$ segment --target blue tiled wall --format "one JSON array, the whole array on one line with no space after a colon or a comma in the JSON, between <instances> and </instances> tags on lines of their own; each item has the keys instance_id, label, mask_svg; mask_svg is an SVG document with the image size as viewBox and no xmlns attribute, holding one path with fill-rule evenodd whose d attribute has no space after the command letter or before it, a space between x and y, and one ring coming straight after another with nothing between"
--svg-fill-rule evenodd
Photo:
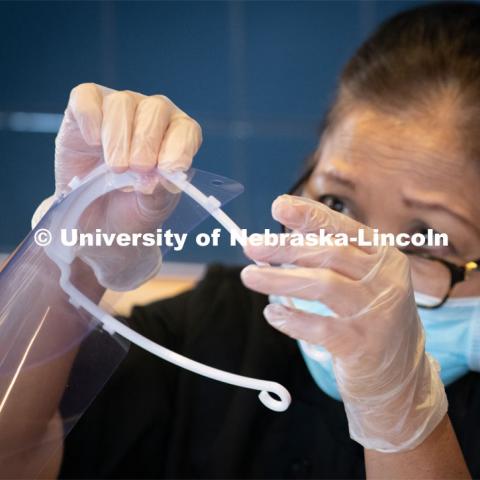
<instances>
[{"instance_id":1,"label":"blue tiled wall","mask_svg":"<svg viewBox=\"0 0 480 480\"><path fill-rule=\"evenodd\" d=\"M303 159L315 148L318 123L332 96L336 79L342 64L371 30L385 17L420 2L399 1L245 2L0 2L0 53L2 72L0 79L0 159L2 170L0 181L0 249L7 251L14 247L28 231L30 218L36 204L53 190L54 133L51 127L35 132L17 130L4 120L13 112L62 113L71 88L81 82L91 81L116 88L166 94L203 125L205 142L195 164L200 168L235 178L245 185L245 193L229 205L228 210L241 225L251 231L275 228L269 214L271 201L291 185L301 169ZM225 247L219 249L189 248L171 260L242 262L241 251ZM201 229L213 228L214 222L207 222Z\"/></svg>"}]
</instances>

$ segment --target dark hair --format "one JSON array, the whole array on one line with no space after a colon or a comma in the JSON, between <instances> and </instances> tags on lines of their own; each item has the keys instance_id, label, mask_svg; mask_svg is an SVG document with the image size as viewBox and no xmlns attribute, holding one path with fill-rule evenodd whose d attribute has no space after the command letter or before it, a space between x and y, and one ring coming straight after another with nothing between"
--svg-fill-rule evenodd
<instances>
[{"instance_id":1,"label":"dark hair","mask_svg":"<svg viewBox=\"0 0 480 480\"><path fill-rule=\"evenodd\" d=\"M363 104L380 111L395 114L409 110L428 114L448 94L458 108L458 126L464 153L475 158L480 158L480 108L480 4L469 2L435 2L402 12L384 21L360 47L342 70L335 100L325 118L322 129L322 138L353 108ZM309 167L310 171L314 168L311 160Z\"/></svg>"}]
</instances>

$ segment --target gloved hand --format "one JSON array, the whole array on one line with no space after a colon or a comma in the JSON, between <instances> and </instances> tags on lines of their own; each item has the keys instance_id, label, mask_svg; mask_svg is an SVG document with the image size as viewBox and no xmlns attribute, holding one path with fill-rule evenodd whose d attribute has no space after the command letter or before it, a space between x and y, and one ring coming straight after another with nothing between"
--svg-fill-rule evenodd
<instances>
[{"instance_id":1,"label":"gloved hand","mask_svg":"<svg viewBox=\"0 0 480 480\"><path fill-rule=\"evenodd\" d=\"M96 84L81 84L72 90L67 108L56 140L55 163L55 194L39 206L32 220L33 227L58 196L69 191L68 185L73 177L83 177L102 162L106 162L113 171L120 172L131 169L145 174L158 167L168 171L187 170L203 141L199 124L173 104L169 99L161 95L147 96L132 91L116 91ZM80 220L82 231L93 232L100 227L104 233L144 233L156 228L168 217L177 200L174 190L165 182L160 180L152 192L145 193L137 192L114 191L92 203ZM161 255L158 247L131 246L127 247L83 247L77 252L78 256L93 268L99 281L103 286L117 290L128 290L134 288L155 274L161 265Z\"/></svg>"},{"instance_id":2,"label":"gloved hand","mask_svg":"<svg viewBox=\"0 0 480 480\"><path fill-rule=\"evenodd\" d=\"M425 353L423 329L418 316L411 283L408 259L395 247L363 247L352 244L346 246L298 247L276 247L247 245L245 252L254 260L276 264L291 264L294 268L249 265L242 272L242 279L246 286L261 293L321 301L339 316L326 317L302 311L279 304L269 304L263 313L270 324L291 337L322 346L332 354L335 374L348 419L351 437L366 448L390 452L412 449L421 443L434 429L447 412L447 400L436 362ZM325 229L328 233L344 232L350 237L357 237L358 228L365 228L365 238L371 238L373 231L348 217L312 200L285 195L278 198L272 205L272 216L293 231L304 233Z\"/></svg>"}]
</instances>

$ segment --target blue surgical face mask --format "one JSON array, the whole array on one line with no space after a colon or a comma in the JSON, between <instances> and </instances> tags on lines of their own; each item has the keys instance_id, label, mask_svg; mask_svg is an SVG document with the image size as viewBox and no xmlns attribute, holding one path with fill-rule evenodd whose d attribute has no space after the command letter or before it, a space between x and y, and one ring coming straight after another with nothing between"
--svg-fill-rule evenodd
<instances>
[{"instance_id":1,"label":"blue surgical face mask","mask_svg":"<svg viewBox=\"0 0 480 480\"><path fill-rule=\"evenodd\" d=\"M449 385L471 370L480 372L480 297L466 297L464 298L451 298L443 305L436 309L429 309L419 308L418 312L426 334L426 351L436 359L441 367L440 374L444 384ZM332 357L326 349L319 345L312 345L299 340L299 345L306 364L317 385L327 394L333 398L341 400L334 373ZM316 301L311 301L295 298L291 298L296 308L311 313L327 316L336 316L326 305ZM423 304L438 303L437 299L415 292L416 299ZM270 303L281 303L287 305L286 298L275 296L270 296Z\"/></svg>"}]
</instances>

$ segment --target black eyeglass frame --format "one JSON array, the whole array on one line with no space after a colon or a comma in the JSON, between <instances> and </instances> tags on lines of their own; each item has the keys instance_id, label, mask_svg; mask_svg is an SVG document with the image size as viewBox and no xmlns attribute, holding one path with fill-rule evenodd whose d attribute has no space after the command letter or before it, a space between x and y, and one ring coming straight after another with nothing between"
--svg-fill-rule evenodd
<instances>
[{"instance_id":1,"label":"black eyeglass frame","mask_svg":"<svg viewBox=\"0 0 480 480\"><path fill-rule=\"evenodd\" d=\"M450 296L454 286L466 280L471 272L480 271L480 259L468 262L462 265L458 265L430 254L423 252L403 250L403 253L410 255L415 255L430 261L434 261L439 262L447 268L450 274L450 278L449 287L446 293L438 304L432 305L417 305L419 308L430 309L430 310L438 308L445 304Z\"/></svg>"}]
</instances>

